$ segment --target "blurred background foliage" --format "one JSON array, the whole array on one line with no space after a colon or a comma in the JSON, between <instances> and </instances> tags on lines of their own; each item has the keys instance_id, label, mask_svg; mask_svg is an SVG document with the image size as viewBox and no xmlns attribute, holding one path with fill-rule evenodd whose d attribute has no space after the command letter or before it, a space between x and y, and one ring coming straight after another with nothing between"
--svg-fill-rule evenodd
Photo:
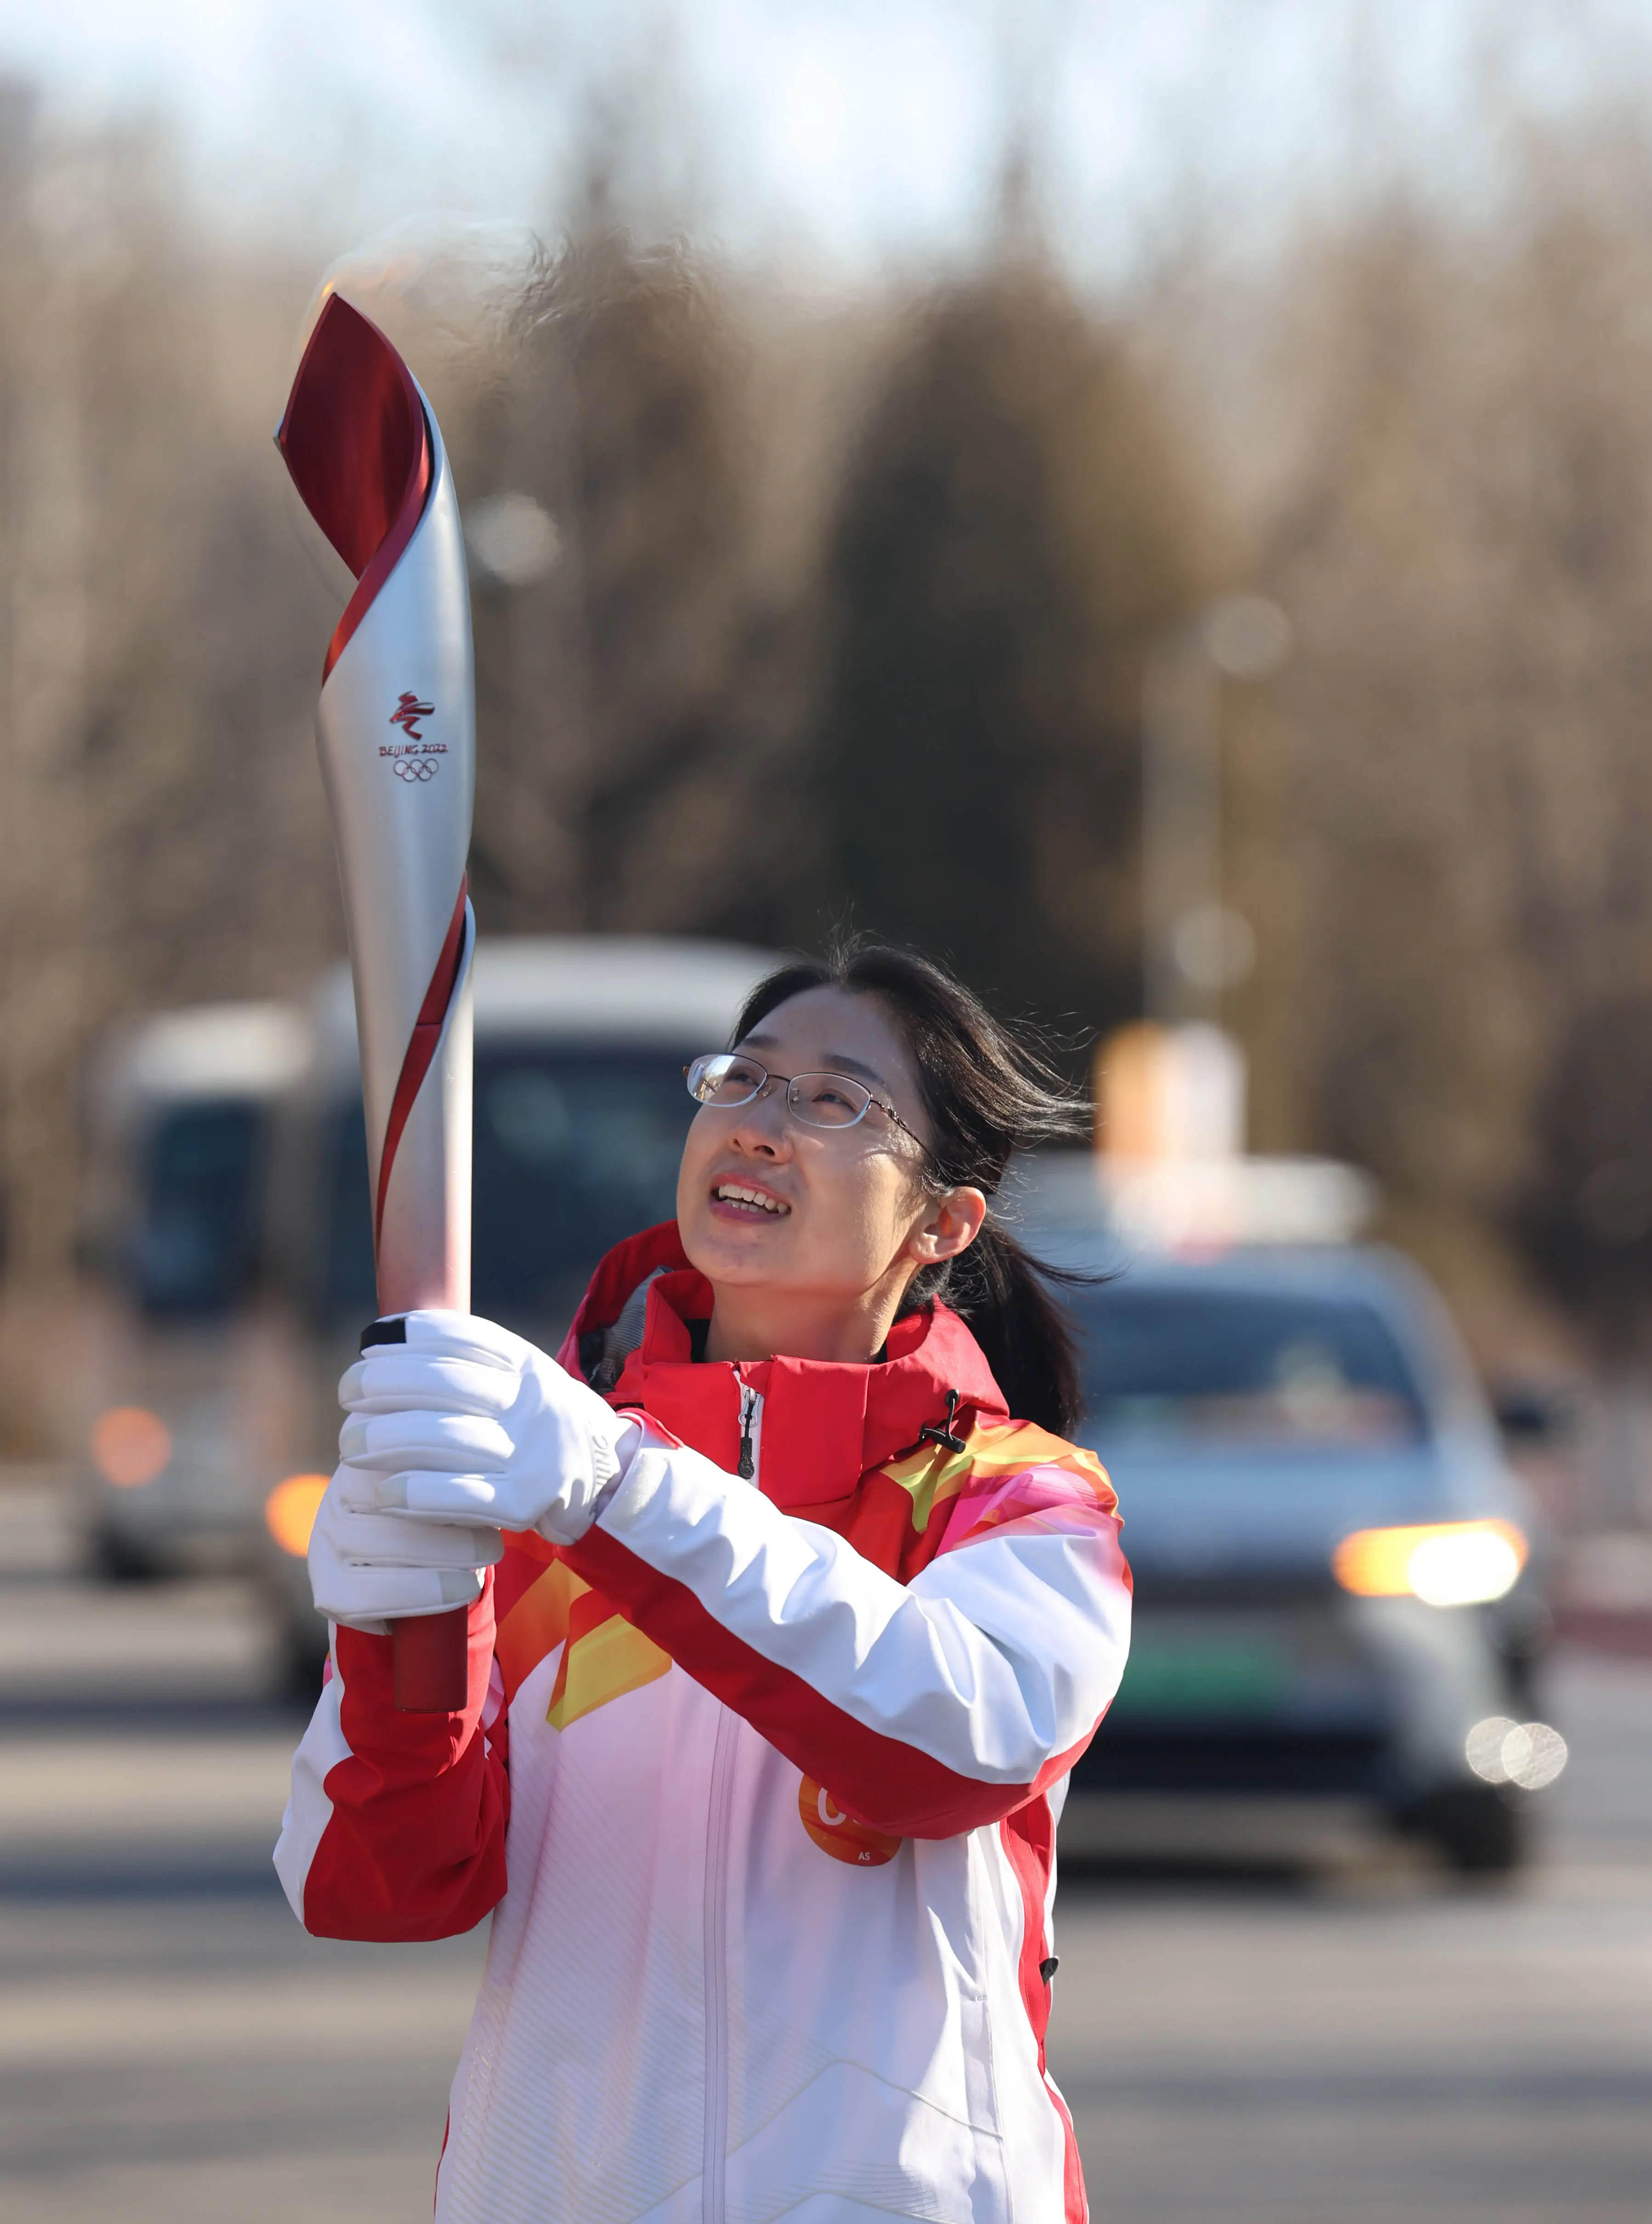
<instances>
[{"instance_id":1,"label":"blurred background foliage","mask_svg":"<svg viewBox=\"0 0 1652 2224\"><path fill-rule=\"evenodd\" d=\"M1014 228L996 242L989 264L918 303L896 331L851 444L818 574L822 647L818 713L807 735L806 775L819 794L816 907L840 895L857 919L901 939L946 951L971 979L1010 1006L1110 1025L1136 1013L1140 993L1139 781L1141 677L1147 649L1219 582L1220 496L1131 351L1129 332L1076 300L1033 237Z\"/></svg>"},{"instance_id":2,"label":"blurred background foliage","mask_svg":"<svg viewBox=\"0 0 1652 2224\"><path fill-rule=\"evenodd\" d=\"M1020 153L976 254L943 272L809 289L696 250L626 189L623 131L596 148L581 197L503 311L428 369L472 530L481 724L474 881L484 932L672 930L807 945L844 919L940 950L996 997L1084 1037L1140 1009L1140 695L1148 654L1223 590L1261 589L1289 614L1295 654L1278 678L1224 690L1225 886L1256 933L1257 964L1225 1008L1251 1055L1256 1146L1345 1154L1383 1184L1389 1225L1446 1277L1477 1336L1643 1370L1652 1278L1652 138L1616 112L1511 129L1497 188L1456 203L1390 179L1301 214L1245 262L1215 254L1196 214L1161 256L1108 291L1079 286L1042 235ZM73 1274L79 1088L86 1044L118 1014L217 996L300 993L343 940L311 733L321 653L343 594L269 448L317 267L299 248L231 247L194 225L159 133L43 131L24 87L0 102L0 664L8 709L0 831L0 1194L9 1304L37 1311Z\"/></svg>"}]
</instances>

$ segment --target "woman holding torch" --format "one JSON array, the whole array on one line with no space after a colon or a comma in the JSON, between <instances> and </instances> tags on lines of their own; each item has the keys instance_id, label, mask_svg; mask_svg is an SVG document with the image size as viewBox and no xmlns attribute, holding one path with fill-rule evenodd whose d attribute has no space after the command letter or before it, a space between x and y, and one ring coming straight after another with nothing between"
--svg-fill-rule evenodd
<instances>
[{"instance_id":1,"label":"woman holding torch","mask_svg":"<svg viewBox=\"0 0 1652 2224\"><path fill-rule=\"evenodd\" d=\"M558 1360L480 1318L422 1310L345 1376L342 1451L310 1548L316 1603L334 1624L330 1677L299 1753L276 1865L296 1911L320 1936L430 1940L494 1916L486 1973L454 2088L436 2196L440 2224L721 2224L725 2220L1082 2220L1087 2210L1068 2113L1045 2069L1055 1822L1066 1777L1116 1690L1127 1646L1130 1592L1111 1488L1092 1456L1063 1439L1079 1404L1069 1333L1032 1264L991 1212L1010 1153L1067 1129L1073 1110L1041 1064L951 976L921 957L867 945L774 974L749 999L727 1051L696 1059L675 1222L635 1236L602 1263ZM467 1702L445 1715L396 1710L388 1633L396 1618L470 1602Z\"/></svg>"}]
</instances>

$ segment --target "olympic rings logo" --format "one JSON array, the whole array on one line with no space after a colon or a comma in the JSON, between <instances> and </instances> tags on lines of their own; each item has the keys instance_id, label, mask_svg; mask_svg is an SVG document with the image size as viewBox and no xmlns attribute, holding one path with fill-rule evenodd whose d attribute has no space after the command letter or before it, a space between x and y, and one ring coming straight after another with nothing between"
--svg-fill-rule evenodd
<instances>
[{"instance_id":1,"label":"olympic rings logo","mask_svg":"<svg viewBox=\"0 0 1652 2224\"><path fill-rule=\"evenodd\" d=\"M393 768L397 777L405 781L415 780L427 782L435 776L438 767L433 758L402 756L394 760Z\"/></svg>"}]
</instances>

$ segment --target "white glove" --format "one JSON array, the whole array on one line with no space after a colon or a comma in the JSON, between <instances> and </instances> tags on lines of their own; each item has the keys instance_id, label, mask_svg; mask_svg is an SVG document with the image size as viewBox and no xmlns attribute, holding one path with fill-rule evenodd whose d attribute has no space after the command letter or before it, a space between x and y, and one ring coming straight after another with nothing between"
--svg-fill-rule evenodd
<instances>
[{"instance_id":1,"label":"white glove","mask_svg":"<svg viewBox=\"0 0 1652 2224\"><path fill-rule=\"evenodd\" d=\"M640 1423L616 1413L593 1392L527 1341L480 1317L432 1309L405 1315L405 1343L374 1346L342 1379L339 1395L349 1416L341 1432L341 1494L351 1507L408 1520L536 1532L555 1545L572 1545L584 1534L642 1438Z\"/></svg>"},{"instance_id":2,"label":"white glove","mask_svg":"<svg viewBox=\"0 0 1652 2224\"><path fill-rule=\"evenodd\" d=\"M437 1614L475 1601L483 1588L482 1570L502 1557L503 1541L491 1526L472 1529L361 1510L346 1501L345 1486L357 1479L343 1467L336 1472L320 1501L308 1549L308 1571L317 1610L331 1621L375 1635L387 1634L391 1620Z\"/></svg>"}]
</instances>

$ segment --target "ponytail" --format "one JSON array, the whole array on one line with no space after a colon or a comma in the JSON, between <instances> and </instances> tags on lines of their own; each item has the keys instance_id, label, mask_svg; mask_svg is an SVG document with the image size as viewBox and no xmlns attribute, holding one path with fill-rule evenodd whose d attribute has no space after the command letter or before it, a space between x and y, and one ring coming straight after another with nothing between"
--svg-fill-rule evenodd
<instances>
[{"instance_id":1,"label":"ponytail","mask_svg":"<svg viewBox=\"0 0 1652 2224\"><path fill-rule=\"evenodd\" d=\"M1013 1414L1061 1435L1068 1434L1082 1416L1085 1402L1071 1319L1049 1287L1051 1283L1088 1284L1098 1277L1049 1267L1034 1258L1005 1227L989 1217L972 1247L936 1269L926 1269L909 1285L902 1312L941 1298L969 1324ZM925 1289L917 1286L932 1275Z\"/></svg>"},{"instance_id":2,"label":"ponytail","mask_svg":"<svg viewBox=\"0 0 1652 2224\"><path fill-rule=\"evenodd\" d=\"M889 1012L912 1054L932 1133L922 1180L937 1197L961 1185L978 1188L993 1199L1013 1153L1085 1132L1087 1108L1055 1071L1041 1046L999 1021L972 992L930 959L858 937L838 943L825 959L785 966L757 985L739 1017L733 1039L737 1044L779 1005L809 989L828 986L877 997ZM1034 1259L991 1210L972 1246L949 1260L919 1270L904 1292L902 1315L942 1298L969 1324L1013 1414L1061 1435L1068 1433L1081 1417L1084 1402L1073 1324L1050 1285L1089 1285L1098 1277L1050 1267Z\"/></svg>"}]
</instances>

